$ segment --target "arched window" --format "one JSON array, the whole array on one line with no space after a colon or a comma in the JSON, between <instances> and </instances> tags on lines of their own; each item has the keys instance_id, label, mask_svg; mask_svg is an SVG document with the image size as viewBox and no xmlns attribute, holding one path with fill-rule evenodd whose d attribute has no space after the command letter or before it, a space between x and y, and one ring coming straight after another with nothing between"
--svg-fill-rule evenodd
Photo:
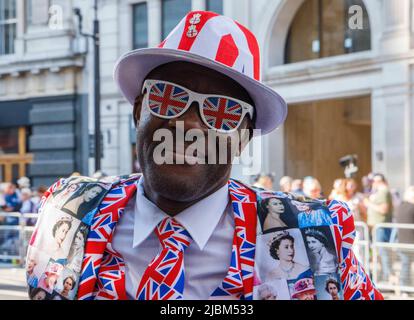
<instances>
[{"instance_id":1,"label":"arched window","mask_svg":"<svg viewBox=\"0 0 414 320\"><path fill-rule=\"evenodd\" d=\"M340 55L356 52L370 50L371 48L371 35L370 24L368 14L362 0L305 0L292 21L287 38L285 50L285 63L291 63ZM358 10L350 12L350 8L355 8Z\"/></svg>"}]
</instances>

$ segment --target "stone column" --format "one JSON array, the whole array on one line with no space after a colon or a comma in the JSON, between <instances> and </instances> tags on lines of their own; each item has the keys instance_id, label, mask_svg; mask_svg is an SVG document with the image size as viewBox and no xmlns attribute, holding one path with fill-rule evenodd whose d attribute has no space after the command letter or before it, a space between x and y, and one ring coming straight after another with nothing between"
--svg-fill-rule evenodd
<instances>
[{"instance_id":1,"label":"stone column","mask_svg":"<svg viewBox=\"0 0 414 320\"><path fill-rule=\"evenodd\" d=\"M410 0L394 1L383 1L383 11L384 23L383 32L380 38L380 56L386 58L382 66L382 76L372 94L372 151L373 171L384 173L388 179L392 188L397 188L401 193L409 185L414 183L412 170L413 148L412 110L414 103L410 88L414 78L414 73L407 56L410 46L410 27L409 23L410 11Z\"/></svg>"},{"instance_id":2,"label":"stone column","mask_svg":"<svg viewBox=\"0 0 414 320\"><path fill-rule=\"evenodd\" d=\"M158 45L162 41L161 36L162 10L161 0L148 0L148 21L149 25L148 26L149 36L148 40L149 44L149 47L154 47Z\"/></svg>"},{"instance_id":3,"label":"stone column","mask_svg":"<svg viewBox=\"0 0 414 320\"><path fill-rule=\"evenodd\" d=\"M194 11L198 11L198 10L202 11L206 10L206 0L192 0L192 10Z\"/></svg>"}]
</instances>

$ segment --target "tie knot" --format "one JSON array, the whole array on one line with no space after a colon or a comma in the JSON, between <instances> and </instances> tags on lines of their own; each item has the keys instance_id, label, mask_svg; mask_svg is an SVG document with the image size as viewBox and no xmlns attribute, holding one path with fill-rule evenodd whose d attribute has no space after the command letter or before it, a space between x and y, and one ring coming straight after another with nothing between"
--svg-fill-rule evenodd
<instances>
[{"instance_id":1,"label":"tie knot","mask_svg":"<svg viewBox=\"0 0 414 320\"><path fill-rule=\"evenodd\" d=\"M179 251L183 251L189 246L192 239L191 236L185 228L181 224L171 217L167 217L158 224L156 229L156 233L162 246L170 249Z\"/></svg>"}]
</instances>

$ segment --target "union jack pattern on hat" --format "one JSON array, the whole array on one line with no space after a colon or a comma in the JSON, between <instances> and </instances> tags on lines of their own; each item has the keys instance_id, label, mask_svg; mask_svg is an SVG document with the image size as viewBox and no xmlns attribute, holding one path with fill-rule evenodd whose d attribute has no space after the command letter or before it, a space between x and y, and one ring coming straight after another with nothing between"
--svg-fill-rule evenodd
<instances>
[{"instance_id":1,"label":"union jack pattern on hat","mask_svg":"<svg viewBox=\"0 0 414 320\"><path fill-rule=\"evenodd\" d=\"M184 251L190 245L192 238L185 228L173 218L165 217L157 226L156 233L162 245L163 249L152 261L147 268L144 273L139 284L136 296L137 300L164 300L183 299L184 285L185 278L184 273Z\"/></svg>"},{"instance_id":2,"label":"union jack pattern on hat","mask_svg":"<svg viewBox=\"0 0 414 320\"><path fill-rule=\"evenodd\" d=\"M133 105L139 93L146 76L154 69L162 65L172 62L182 61L200 65L216 71L223 74L237 82L247 91L254 103L256 117L255 122L255 127L261 130L262 134L269 133L283 123L287 115L287 104L274 90L260 82L261 78L260 50L258 42L254 34L248 29L239 23L228 17L205 11L194 11L188 13L157 48L147 48L134 50L123 55L118 61L114 70L114 78L125 98Z\"/></svg>"}]
</instances>

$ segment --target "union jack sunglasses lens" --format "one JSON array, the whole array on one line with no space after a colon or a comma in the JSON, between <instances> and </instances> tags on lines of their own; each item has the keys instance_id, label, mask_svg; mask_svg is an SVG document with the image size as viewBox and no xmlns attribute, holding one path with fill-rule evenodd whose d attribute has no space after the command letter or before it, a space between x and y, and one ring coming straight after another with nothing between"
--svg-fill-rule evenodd
<instances>
[{"instance_id":1,"label":"union jack sunglasses lens","mask_svg":"<svg viewBox=\"0 0 414 320\"><path fill-rule=\"evenodd\" d=\"M182 113L186 106L189 100L189 93L179 87L170 84L162 83L155 83L150 89L148 97L149 107L151 111L158 115L166 117L175 117Z\"/></svg>"},{"instance_id":2,"label":"union jack sunglasses lens","mask_svg":"<svg viewBox=\"0 0 414 320\"><path fill-rule=\"evenodd\" d=\"M207 123L213 128L224 131L230 131L236 129L242 119L243 113L243 109L239 102L227 98L217 97L210 97L205 100L203 106L203 115Z\"/></svg>"}]
</instances>

